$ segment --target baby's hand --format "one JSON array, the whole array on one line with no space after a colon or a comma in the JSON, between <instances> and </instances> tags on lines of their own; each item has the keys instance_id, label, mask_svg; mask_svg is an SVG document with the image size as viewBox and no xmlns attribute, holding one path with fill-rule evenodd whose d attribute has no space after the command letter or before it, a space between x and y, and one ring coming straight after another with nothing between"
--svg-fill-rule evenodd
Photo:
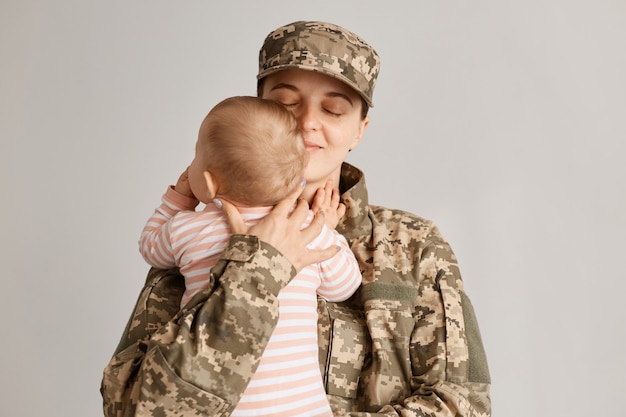
<instances>
[{"instance_id":1,"label":"baby's hand","mask_svg":"<svg viewBox=\"0 0 626 417\"><path fill-rule=\"evenodd\" d=\"M311 209L315 212L323 211L325 215L325 224L330 228L335 229L340 219L346 213L346 208L344 204L340 202L340 196L338 188L333 188L332 180L328 180L324 188L319 188L315 193L311 207Z\"/></svg>"},{"instance_id":2,"label":"baby's hand","mask_svg":"<svg viewBox=\"0 0 626 417\"><path fill-rule=\"evenodd\" d=\"M196 198L191 189L188 178L188 169L186 169L180 176L174 188L175 191L179 193L188 197Z\"/></svg>"}]
</instances>

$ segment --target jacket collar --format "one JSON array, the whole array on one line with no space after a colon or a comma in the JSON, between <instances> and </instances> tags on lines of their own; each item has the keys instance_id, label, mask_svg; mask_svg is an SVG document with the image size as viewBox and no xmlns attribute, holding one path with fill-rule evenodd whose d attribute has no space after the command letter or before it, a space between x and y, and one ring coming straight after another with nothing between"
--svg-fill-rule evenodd
<instances>
[{"instance_id":1,"label":"jacket collar","mask_svg":"<svg viewBox=\"0 0 626 417\"><path fill-rule=\"evenodd\" d=\"M368 195L363 172L357 168L349 164L344 162L342 166L340 183L341 199L346 206L346 213L340 220L336 230L343 235L349 240L365 235L371 235L372 229L372 223L369 217L369 210Z\"/></svg>"}]
</instances>

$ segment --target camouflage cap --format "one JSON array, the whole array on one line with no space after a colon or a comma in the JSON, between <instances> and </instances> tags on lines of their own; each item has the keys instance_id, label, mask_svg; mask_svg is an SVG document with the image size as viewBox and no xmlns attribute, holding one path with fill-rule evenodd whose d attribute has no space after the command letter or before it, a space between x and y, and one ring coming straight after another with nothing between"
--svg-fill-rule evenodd
<instances>
[{"instance_id":1,"label":"camouflage cap","mask_svg":"<svg viewBox=\"0 0 626 417\"><path fill-rule=\"evenodd\" d=\"M371 107L373 106L373 93L380 66L380 58L372 47L355 34L339 26L330 23L313 21L298 21L279 28L269 34L266 38L259 54L259 72L257 76L259 80L271 74L284 69L296 68L321 72L337 79L347 84L356 90Z\"/></svg>"}]
</instances>

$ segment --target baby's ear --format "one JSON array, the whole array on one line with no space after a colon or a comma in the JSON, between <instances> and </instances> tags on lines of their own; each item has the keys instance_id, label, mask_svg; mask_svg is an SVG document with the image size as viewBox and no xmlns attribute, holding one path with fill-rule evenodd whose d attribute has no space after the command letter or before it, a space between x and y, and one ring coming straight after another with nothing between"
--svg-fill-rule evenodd
<instances>
[{"instance_id":1,"label":"baby's ear","mask_svg":"<svg viewBox=\"0 0 626 417\"><path fill-rule=\"evenodd\" d=\"M218 184L216 179L214 175L209 171L205 171L203 172L204 176L207 190L208 194L208 199L209 201L213 199L216 195L218 190Z\"/></svg>"}]
</instances>

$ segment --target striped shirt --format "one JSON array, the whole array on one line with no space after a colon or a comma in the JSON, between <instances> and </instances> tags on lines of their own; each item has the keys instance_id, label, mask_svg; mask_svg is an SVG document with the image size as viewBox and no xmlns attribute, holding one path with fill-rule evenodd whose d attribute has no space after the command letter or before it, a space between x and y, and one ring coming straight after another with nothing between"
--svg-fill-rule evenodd
<instances>
[{"instance_id":1,"label":"striped shirt","mask_svg":"<svg viewBox=\"0 0 626 417\"><path fill-rule=\"evenodd\" d=\"M361 276L357 262L344 237L334 230L324 226L319 236L309 245L309 249L322 249L335 245L341 248L337 255L326 261L303 268L279 293L279 320L265 350L257 370L231 416L332 416L325 393L319 368L317 334L317 295L331 302L342 301L350 297L361 284ZM139 243L141 254L150 265L162 269L178 267L185 278L185 292L181 301L181 306L185 304L199 291L208 287L210 268L216 264L230 237L230 229L222 211L213 204L207 204L203 211L194 211L196 200L177 193L170 186L162 198L162 203L148 221L142 232ZM253 225L268 214L272 207L246 207L239 209L246 224Z\"/></svg>"}]
</instances>

